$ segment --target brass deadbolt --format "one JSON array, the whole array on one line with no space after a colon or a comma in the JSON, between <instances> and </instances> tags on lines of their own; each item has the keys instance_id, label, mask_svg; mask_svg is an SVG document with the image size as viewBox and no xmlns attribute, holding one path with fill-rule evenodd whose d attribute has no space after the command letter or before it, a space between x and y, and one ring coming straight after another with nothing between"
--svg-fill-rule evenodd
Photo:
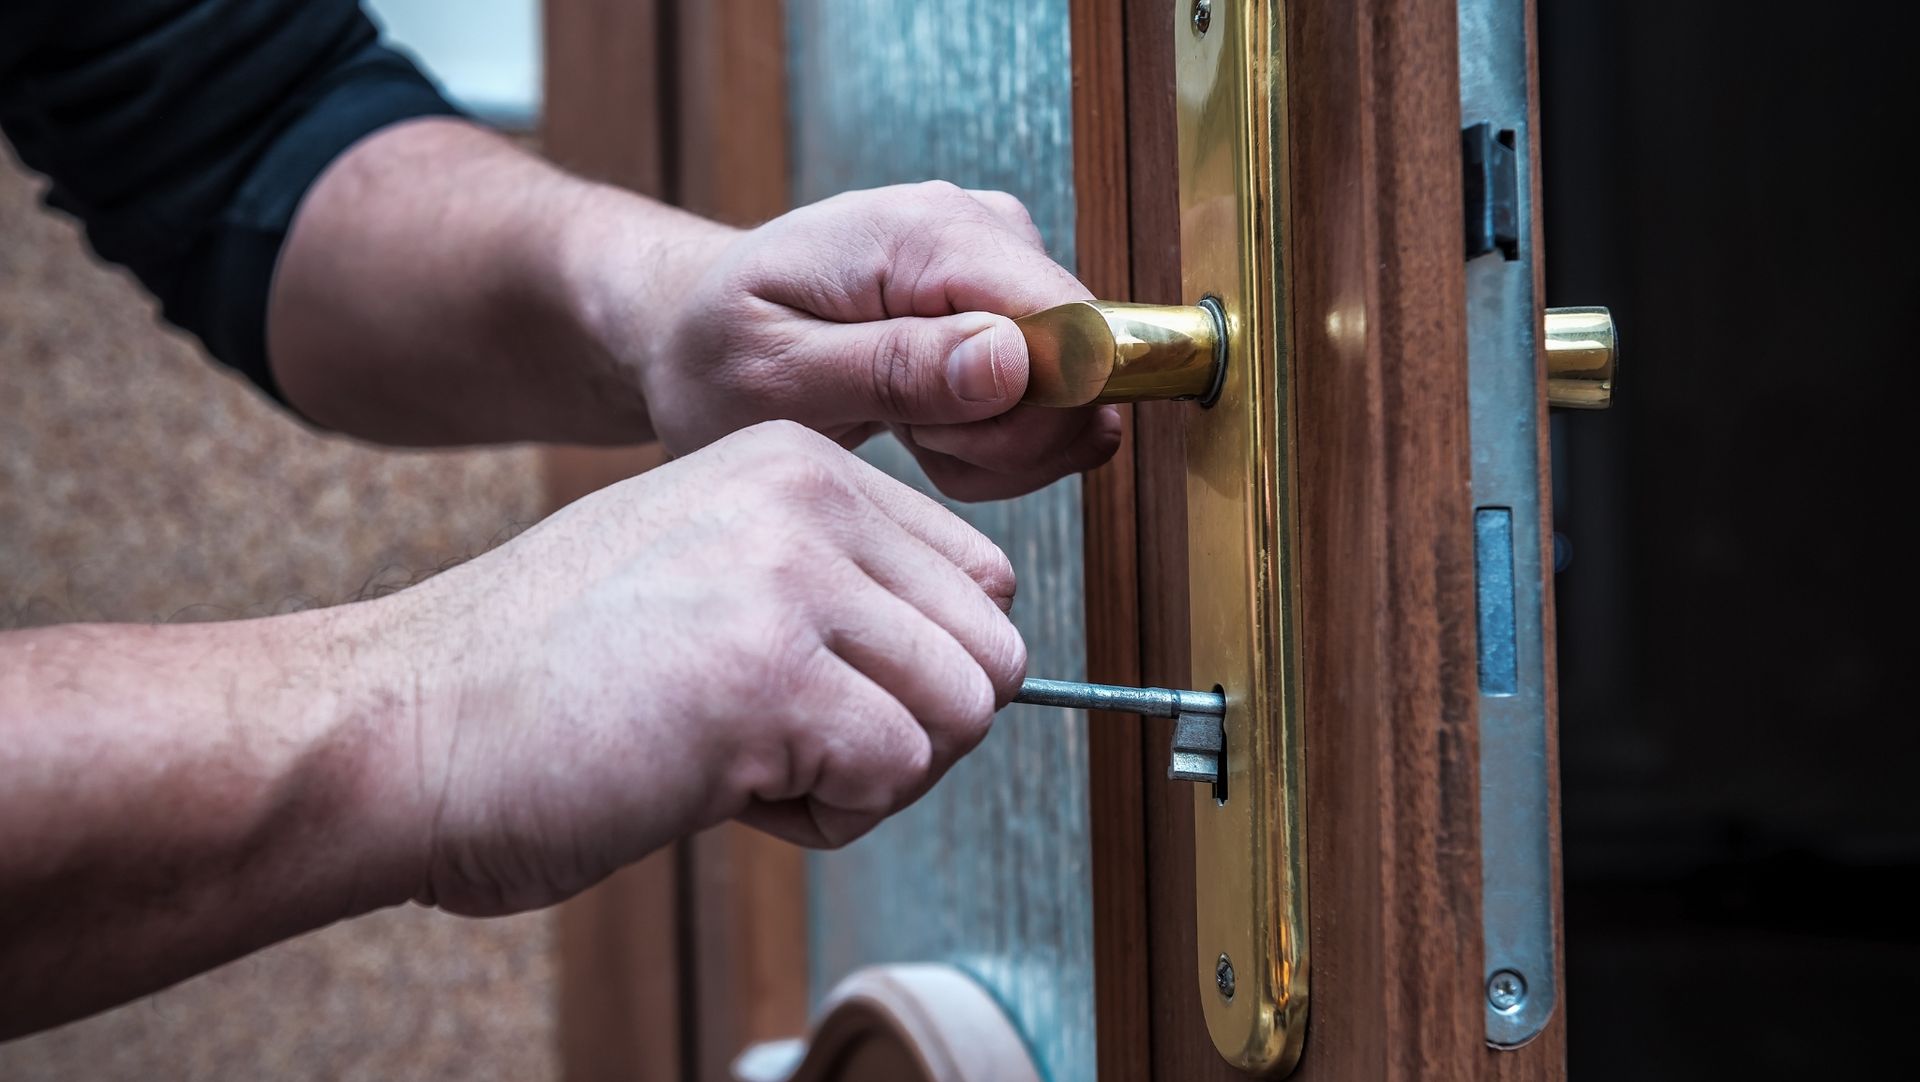
<instances>
[{"instance_id":1,"label":"brass deadbolt","mask_svg":"<svg viewBox=\"0 0 1920 1082\"><path fill-rule=\"evenodd\" d=\"M1607 409L1611 403L1618 361L1617 331L1609 311L1605 307L1547 309L1544 324L1548 374L1547 400L1552 407L1582 409Z\"/></svg>"}]
</instances>

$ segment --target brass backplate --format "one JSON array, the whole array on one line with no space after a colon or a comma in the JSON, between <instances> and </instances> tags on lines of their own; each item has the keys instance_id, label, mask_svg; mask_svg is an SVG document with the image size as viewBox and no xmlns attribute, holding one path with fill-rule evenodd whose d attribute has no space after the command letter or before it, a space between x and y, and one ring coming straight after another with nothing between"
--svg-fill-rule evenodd
<instances>
[{"instance_id":1,"label":"brass backplate","mask_svg":"<svg viewBox=\"0 0 1920 1082\"><path fill-rule=\"evenodd\" d=\"M1185 300L1215 297L1225 314L1229 348L1224 381L1215 404L1188 417L1186 436L1192 679L1226 693L1224 791L1195 785L1197 906L1196 973L1210 1035L1226 1060L1248 1073L1273 1078L1292 1070L1302 1051L1307 1005L1307 962L1303 751L1300 721L1295 509L1285 220L1288 149L1285 104L1285 6L1272 0L1172 0L1178 97L1179 195Z\"/></svg>"}]
</instances>

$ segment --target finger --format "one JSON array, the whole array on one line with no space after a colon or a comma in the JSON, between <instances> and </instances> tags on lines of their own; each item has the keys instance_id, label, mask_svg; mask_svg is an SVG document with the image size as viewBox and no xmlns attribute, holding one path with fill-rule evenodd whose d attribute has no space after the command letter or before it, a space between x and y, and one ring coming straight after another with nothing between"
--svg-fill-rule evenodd
<instances>
[{"instance_id":1,"label":"finger","mask_svg":"<svg viewBox=\"0 0 1920 1082\"><path fill-rule=\"evenodd\" d=\"M998 474L1042 470L1061 476L1090 469L1103 463L1118 446L1120 431L1118 411L1111 407L1064 409L1021 407L997 417L958 425L914 425L907 433L916 445Z\"/></svg>"},{"instance_id":2,"label":"finger","mask_svg":"<svg viewBox=\"0 0 1920 1082\"><path fill-rule=\"evenodd\" d=\"M814 671L789 704L791 766L782 776L753 789L752 797L770 802L808 796L839 809L885 817L921 793L933 756L928 733L901 702L822 642Z\"/></svg>"},{"instance_id":3,"label":"finger","mask_svg":"<svg viewBox=\"0 0 1920 1082\"><path fill-rule=\"evenodd\" d=\"M998 545L947 507L859 458L844 462L845 474L880 513L934 550L968 576L1002 611L1009 609L1016 592L1016 579L1010 562ZM865 524L856 523L849 544L856 554L870 550L875 542L864 532Z\"/></svg>"},{"instance_id":4,"label":"finger","mask_svg":"<svg viewBox=\"0 0 1920 1082\"><path fill-rule=\"evenodd\" d=\"M1092 299L1085 287L1035 243L1029 230L1006 221L1007 200L991 199L997 207L951 184L937 181L843 194L798 212L779 223L778 243L771 244L752 274L765 298L837 322L858 322L905 316L933 317L964 312L985 312L1017 317L1073 300ZM794 272L794 263L805 263L808 273Z\"/></svg>"},{"instance_id":5,"label":"finger","mask_svg":"<svg viewBox=\"0 0 1920 1082\"><path fill-rule=\"evenodd\" d=\"M899 262L924 268L912 282L915 291L905 297L917 306L943 304L955 311L984 311L1019 317L1072 301L1093 299L1089 290L1047 254L1030 222L1022 229L1012 228L990 210L983 216L995 228L983 228L983 221L957 217L938 219L899 239Z\"/></svg>"},{"instance_id":6,"label":"finger","mask_svg":"<svg viewBox=\"0 0 1920 1082\"><path fill-rule=\"evenodd\" d=\"M742 821L796 844L825 848L844 846L923 794L932 782L932 740L899 699L857 669L829 645L825 645L814 678L809 680L793 706L799 740L791 752L793 764L780 784L757 787L747 809L738 816ZM916 612L911 619L923 627L929 626ZM862 592L870 605L874 589ZM830 633L828 637L846 641L846 635Z\"/></svg>"},{"instance_id":7,"label":"finger","mask_svg":"<svg viewBox=\"0 0 1920 1082\"><path fill-rule=\"evenodd\" d=\"M983 205L1011 230L1025 239L1037 249L1044 251L1043 238L1028 209L1020 199L1006 191L987 189L969 189L968 194Z\"/></svg>"},{"instance_id":8,"label":"finger","mask_svg":"<svg viewBox=\"0 0 1920 1082\"><path fill-rule=\"evenodd\" d=\"M828 648L902 704L927 735L931 753L928 768L915 786L896 794L900 807L918 798L960 757L984 739L1003 696L1010 698L1024 664L1024 649L1006 617L990 607L975 587L917 541L902 535L902 539L925 552L924 557L909 555L893 569L935 580L929 572L945 566L959 582L944 580L937 589L914 588L919 599L940 614L938 619L871 579L867 589L842 592L825 637ZM965 645L942 625L943 620L961 627L973 642Z\"/></svg>"},{"instance_id":9,"label":"finger","mask_svg":"<svg viewBox=\"0 0 1920 1082\"><path fill-rule=\"evenodd\" d=\"M955 500L973 502L1014 498L1042 488L1071 473L1093 468L1109 459L1122 440L1121 423L1116 412L1103 411L1095 415L1088 431L1076 444L1063 451L1050 462L1039 463L1028 468L1003 471L987 470L958 458L925 448L910 438L903 439L928 477L942 493Z\"/></svg>"},{"instance_id":10,"label":"finger","mask_svg":"<svg viewBox=\"0 0 1920 1082\"><path fill-rule=\"evenodd\" d=\"M831 438L842 447L848 450L855 450L874 436L887 430L887 425L879 422L867 422L853 425L831 434Z\"/></svg>"},{"instance_id":11,"label":"finger","mask_svg":"<svg viewBox=\"0 0 1920 1082\"><path fill-rule=\"evenodd\" d=\"M881 816L830 808L809 797L777 802L756 801L736 818L749 826L796 845L819 849L839 848L863 836L885 819Z\"/></svg>"},{"instance_id":12,"label":"finger","mask_svg":"<svg viewBox=\"0 0 1920 1082\"><path fill-rule=\"evenodd\" d=\"M872 606L866 614L842 614L850 626L884 618L904 626L910 617L926 625L897 632L885 625L870 626L866 633L879 636L871 648L886 652L887 658L868 653L858 658L836 647L836 652L893 694L931 730L937 725L936 752L941 751L946 726L965 731L961 743L970 748L985 732L972 727L985 724L994 710L1011 699L1026 671L1025 642L1004 611L967 574L897 526L888 525L893 534L855 554L855 561L874 583L877 598L850 602Z\"/></svg>"},{"instance_id":13,"label":"finger","mask_svg":"<svg viewBox=\"0 0 1920 1082\"><path fill-rule=\"evenodd\" d=\"M813 323L795 340L788 363L792 370L827 382L827 393L816 397L829 425L871 422L926 424L949 424L981 420L1007 411L1018 403L1027 385L1028 355L1025 340L1011 320L982 312L933 318L909 317L862 323Z\"/></svg>"}]
</instances>

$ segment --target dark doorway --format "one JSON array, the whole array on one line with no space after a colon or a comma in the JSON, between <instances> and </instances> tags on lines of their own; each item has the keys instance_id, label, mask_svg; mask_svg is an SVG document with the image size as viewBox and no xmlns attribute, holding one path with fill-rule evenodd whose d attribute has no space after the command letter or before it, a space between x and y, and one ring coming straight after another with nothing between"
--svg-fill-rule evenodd
<instances>
[{"instance_id":1,"label":"dark doorway","mask_svg":"<svg viewBox=\"0 0 1920 1082\"><path fill-rule=\"evenodd\" d=\"M1555 418L1555 521L1572 554L1558 580L1570 1054L1575 1079L1830 1078L1910 1060L1910 1010L1920 1003L1920 714L1912 684L1913 456L1920 252L1916 216L1915 20L1908 5L1553 0L1540 5L1547 304L1609 304L1621 329L1623 370L1613 411Z\"/></svg>"}]
</instances>

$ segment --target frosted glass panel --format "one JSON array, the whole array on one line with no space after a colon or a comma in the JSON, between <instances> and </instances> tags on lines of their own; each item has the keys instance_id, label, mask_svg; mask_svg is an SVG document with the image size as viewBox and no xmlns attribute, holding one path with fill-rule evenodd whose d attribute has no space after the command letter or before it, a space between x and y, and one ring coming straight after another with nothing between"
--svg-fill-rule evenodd
<instances>
[{"instance_id":1,"label":"frosted glass panel","mask_svg":"<svg viewBox=\"0 0 1920 1082\"><path fill-rule=\"evenodd\" d=\"M1094 1078L1094 1017L1084 715L1018 706L1003 713L986 743L913 808L846 850L814 856L810 866L814 994L816 998L853 967L885 961L945 960L966 968L992 989L1015 1018L1051 1080L1089 1082ZM1013 3L1008 0L788 0L796 198L805 203L848 189L934 178L1010 191L1024 199L1055 257L1072 267L1071 105L1067 0ZM956 508L1008 551L1020 580L1015 615L1029 645L1033 675L1082 677L1085 652L1079 483L1070 479L1019 501ZM932 492L908 454L888 439L862 452L889 472Z\"/></svg>"}]
</instances>

